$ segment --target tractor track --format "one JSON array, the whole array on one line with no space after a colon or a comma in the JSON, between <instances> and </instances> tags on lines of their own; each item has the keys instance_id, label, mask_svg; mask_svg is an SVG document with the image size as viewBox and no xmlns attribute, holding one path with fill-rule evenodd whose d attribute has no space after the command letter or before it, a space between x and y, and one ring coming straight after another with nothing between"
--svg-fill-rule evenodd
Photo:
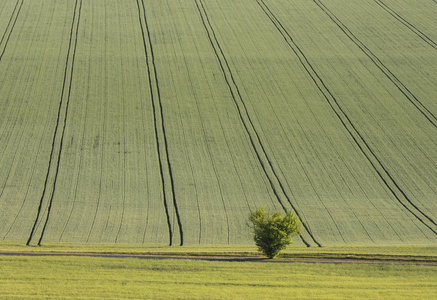
<instances>
[{"instance_id":1,"label":"tractor track","mask_svg":"<svg viewBox=\"0 0 437 300\"><path fill-rule=\"evenodd\" d=\"M435 115L423 105L421 101L393 74L369 48L356 37L346 25L337 18L335 14L331 11L323 4L321 0L313 0L314 3L334 22L351 41L355 43L360 50L369 57L376 67L378 67L386 76L401 92L428 120L434 127L437 127L437 119ZM413 203L410 203L413 207L419 210ZM430 220L434 225L436 225L434 221ZM404 156L405 161L409 160ZM427 183L429 187L429 184L426 179L424 179ZM409 199L404 195L407 199L408 203ZM373 0L375 1L382 2L377 0Z\"/></svg>"},{"instance_id":2,"label":"tractor track","mask_svg":"<svg viewBox=\"0 0 437 300\"><path fill-rule=\"evenodd\" d=\"M20 207L13 220L10 224L4 236L3 237L3 241L7 237L9 233L12 229L22 211L28 197L31 186L31 182L36 169L37 160L41 152L41 147L44 135L47 129L47 125L51 122L47 119L40 139L39 140L37 149L38 149L32 164L33 167L29 178L24 186L27 186L25 194L21 202ZM4 183L3 188L0 189L0 199L1 199L7 183L10 177L12 167L15 163L17 156L18 150L16 150L7 173L7 176ZM23 142L23 134L21 134L19 140L17 149L22 149L21 145ZM22 115L21 111L23 107L23 102L21 102L19 106L18 112L17 116ZM22 113L27 116L28 110L32 110L31 106L27 105L26 110ZM7 141L3 144L8 145L13 131L10 132L12 133L7 136ZM38 77L41 73L42 65L40 65L38 69ZM16 119L12 126L14 130L17 123ZM7 100L11 97L10 93L6 97ZM12 112L10 112L5 115L9 115L11 118ZM53 17L53 13L49 19L52 20ZM29 143L29 141L24 140L24 143ZM0 156L2 158L3 153ZM33 88L33 84L32 86L31 91ZM49 28L52 26L50 24ZM44 41L47 42L47 39ZM1 140L0 144L2 144ZM40 20L40 18L37 19ZM2 132L4 131L0 130Z\"/></svg>"},{"instance_id":3,"label":"tractor track","mask_svg":"<svg viewBox=\"0 0 437 300\"><path fill-rule=\"evenodd\" d=\"M22 7L24 0L21 0L21 4L20 0L18 0L15 6L8 23L0 41L0 61L1 61L6 49L7 45L12 33L16 23ZM2 46L2 42L3 44L3 50L1 50ZM5 41L5 39L6 35L7 37ZM17 6L18 8L18 10L17 11ZM18 5L20 3L19 7Z\"/></svg>"},{"instance_id":4,"label":"tractor track","mask_svg":"<svg viewBox=\"0 0 437 300\"><path fill-rule=\"evenodd\" d=\"M199 229L198 242L200 245L202 238L202 224L201 209L199 203L198 189L194 177L194 171L192 161L192 159L187 153L185 158L188 163L192 180L194 187L196 203L196 209L199 222ZM180 119L180 125L182 129L183 140L185 148L188 149L188 144L187 144L185 128L179 101L177 101L178 110ZM187 71L187 77L189 78L188 82L190 82L191 88L194 90L192 81L189 75L187 61L184 55L184 64ZM170 5L167 0L165 3L166 7L170 10ZM194 94L196 101L197 108L199 111L196 95ZM174 24L173 22L173 26L175 26ZM202 125L203 128L203 122ZM143 242L144 244L144 239Z\"/></svg>"},{"instance_id":5,"label":"tractor track","mask_svg":"<svg viewBox=\"0 0 437 300\"><path fill-rule=\"evenodd\" d=\"M416 27L401 16L395 11L382 1L380 0L374 0L375 4L376 3L388 13L392 16L402 24L409 29L425 42L436 50L437 50L437 43L436 43L430 38L428 36L418 29ZM433 1L436 2L436 0Z\"/></svg>"},{"instance_id":6,"label":"tractor track","mask_svg":"<svg viewBox=\"0 0 437 300\"><path fill-rule=\"evenodd\" d=\"M374 53L351 32L347 26L343 23L319 0L313 0L314 3L333 21L352 42L356 44L363 53L373 62L375 66L379 68L383 73L400 91L419 111L433 126L437 128L437 117L428 109L425 106L398 78L394 75Z\"/></svg>"},{"instance_id":7,"label":"tractor track","mask_svg":"<svg viewBox=\"0 0 437 300\"><path fill-rule=\"evenodd\" d=\"M173 245L173 232L171 226L169 207L167 196L166 188L168 179L170 185L171 196L176 215L180 237L180 245L183 245L183 231L176 198L172 171L168 148L168 144L166 135L162 104L156 67L154 58L153 47L146 15L145 5L143 0L137 0L137 4L139 15L139 19L142 35L147 67L149 88L152 102L154 123L156 144L157 144L157 152L160 170L163 196L164 200L164 204L169 232L169 245ZM161 135L158 131L158 125L159 121L161 125ZM164 167L166 172L168 172L168 178L167 180L164 172ZM161 150L161 143L164 147L164 155ZM141 5L142 9L140 7L140 1Z\"/></svg>"},{"instance_id":8,"label":"tractor track","mask_svg":"<svg viewBox=\"0 0 437 300\"><path fill-rule=\"evenodd\" d=\"M342 108L334 96L325 84L322 79L315 70L307 58L288 32L277 18L268 7L263 0L255 0L283 37L286 42L298 58L302 65L317 87L337 117L368 161L381 179L397 200L405 209L430 230L437 235L437 231L431 226L437 226L436 222L422 211L413 203L394 179L363 137L358 130L349 117Z\"/></svg>"},{"instance_id":9,"label":"tractor track","mask_svg":"<svg viewBox=\"0 0 437 300\"><path fill-rule=\"evenodd\" d=\"M211 23L205 8L201 0L195 0L198 11L212 48L216 56L236 108L243 126L248 136L253 149L262 168L278 201L284 210L286 210L286 208L275 185L279 185L280 189L295 213L301 220L304 228L317 246L321 247L321 245L314 237L311 231L301 217L300 214L291 201L285 190L285 189L277 174L254 125L249 114L245 103L241 95L228 62L224 54ZM300 237L304 244L309 247L310 245L301 235ZM273 178L269 175L269 171L273 174ZM261 147L261 151L257 149Z\"/></svg>"},{"instance_id":10,"label":"tractor track","mask_svg":"<svg viewBox=\"0 0 437 300\"><path fill-rule=\"evenodd\" d=\"M28 239L26 245L30 245L41 217L43 213L42 208L50 180L51 182L52 188L48 202L47 214L41 234L36 245L40 245L46 229L48 222L53 202L54 194L56 186L59 169L65 130L67 121L68 111L71 93L71 89L74 67L74 63L77 45L78 31L80 20L80 15L82 4L82 0L80 0L79 7L78 4L79 0L76 0L70 34L69 46L68 48L63 83L59 105L57 119L53 137L52 145L48 167L43 189L39 204L35 221ZM52 172L52 163L54 158L55 148L59 149L54 168L56 169ZM63 122L61 134L58 131L62 119ZM54 171L53 179L51 181L50 179L51 175ZM65 111L63 114L63 119L61 116L64 109ZM73 50L72 47L73 42L74 43ZM69 80L67 80L68 74L69 76ZM69 91L66 93L66 88ZM60 140L58 145L57 140ZM71 59L71 64L69 63Z\"/></svg>"}]
</instances>

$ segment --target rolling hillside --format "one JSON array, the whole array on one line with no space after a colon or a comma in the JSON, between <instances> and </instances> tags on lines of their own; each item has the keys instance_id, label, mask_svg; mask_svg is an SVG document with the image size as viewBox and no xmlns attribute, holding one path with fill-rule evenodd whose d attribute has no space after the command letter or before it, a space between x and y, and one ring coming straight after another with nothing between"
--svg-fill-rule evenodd
<instances>
[{"instance_id":1,"label":"rolling hillside","mask_svg":"<svg viewBox=\"0 0 437 300\"><path fill-rule=\"evenodd\" d=\"M88 0L2 0L0 4L0 239L32 244L52 242L203 244L247 244L253 241L246 223L249 211L261 206L279 210L292 209L303 221L304 233L295 243L311 246L353 244L437 244L437 20L437 2L433 0L297 0Z\"/></svg>"}]
</instances>

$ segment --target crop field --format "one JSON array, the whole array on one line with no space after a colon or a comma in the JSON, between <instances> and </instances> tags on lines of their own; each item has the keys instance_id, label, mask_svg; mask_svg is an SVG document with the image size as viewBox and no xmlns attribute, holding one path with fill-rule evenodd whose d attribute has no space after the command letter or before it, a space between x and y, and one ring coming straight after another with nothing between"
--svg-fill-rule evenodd
<instances>
[{"instance_id":1,"label":"crop field","mask_svg":"<svg viewBox=\"0 0 437 300\"><path fill-rule=\"evenodd\" d=\"M246 224L250 210L263 206L273 210L292 210L303 222L303 235L294 242L301 246L409 244L437 244L437 19L437 1L432 0L89 0L1 0L0 5L0 241L12 241L30 245L54 242L187 245L200 244L252 244L252 236Z\"/></svg>"},{"instance_id":2,"label":"crop field","mask_svg":"<svg viewBox=\"0 0 437 300\"><path fill-rule=\"evenodd\" d=\"M371 299L435 299L437 295L437 271L435 266L363 265L350 265L258 263L254 262L220 262L177 260L139 260L131 258L67 257L0 257L0 282L3 298L12 299L186 299Z\"/></svg>"}]
</instances>

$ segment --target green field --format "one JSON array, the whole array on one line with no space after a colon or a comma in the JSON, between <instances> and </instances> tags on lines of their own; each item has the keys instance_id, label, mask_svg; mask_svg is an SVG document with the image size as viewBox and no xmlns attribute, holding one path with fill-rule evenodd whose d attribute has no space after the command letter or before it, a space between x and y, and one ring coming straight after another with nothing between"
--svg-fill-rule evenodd
<instances>
[{"instance_id":1,"label":"green field","mask_svg":"<svg viewBox=\"0 0 437 300\"><path fill-rule=\"evenodd\" d=\"M40 247L28 247L18 243L0 242L0 288L3 298L89 298L116 299L121 298L164 299L312 299L434 299L437 295L437 264L436 245L394 246L332 246L307 248L303 245L288 248L273 262L260 256L255 246L241 245L212 245L172 247L164 245L68 243L45 243ZM5 255L13 252L23 255L37 254L50 254L50 257Z\"/></svg>"},{"instance_id":2,"label":"green field","mask_svg":"<svg viewBox=\"0 0 437 300\"><path fill-rule=\"evenodd\" d=\"M349 265L257 263L253 262L220 262L173 260L142 260L130 258L118 259L110 258L70 257L0 257L0 283L2 296L11 299L17 298L72 299L118 299L122 298L137 299L293 299L433 299L437 296L437 267L385 265Z\"/></svg>"},{"instance_id":3,"label":"green field","mask_svg":"<svg viewBox=\"0 0 437 300\"><path fill-rule=\"evenodd\" d=\"M261 206L279 210L292 209L304 223L302 238L294 240L297 246L437 244L437 46L436 0L297 0L88 0L1 0L0 5L0 240L18 244L77 243L218 245L253 244L246 222L250 211Z\"/></svg>"}]
</instances>

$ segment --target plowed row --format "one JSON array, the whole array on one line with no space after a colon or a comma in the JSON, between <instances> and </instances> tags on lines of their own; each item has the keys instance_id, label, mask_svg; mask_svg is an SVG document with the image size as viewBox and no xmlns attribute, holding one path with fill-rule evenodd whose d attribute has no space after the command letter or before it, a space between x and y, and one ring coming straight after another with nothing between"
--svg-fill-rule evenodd
<instances>
[{"instance_id":1,"label":"plowed row","mask_svg":"<svg viewBox=\"0 0 437 300\"><path fill-rule=\"evenodd\" d=\"M279 210L292 209L304 222L304 233L296 242L311 246L347 244L435 244L437 240L437 58L434 14L437 10L434 0L422 0L416 5L408 1L342 0L287 1L283 0L136 0L50 1L4 0L0 8L0 239L33 244L52 242L203 244L251 244L251 236L246 224L249 211L261 206Z\"/></svg>"}]
</instances>

